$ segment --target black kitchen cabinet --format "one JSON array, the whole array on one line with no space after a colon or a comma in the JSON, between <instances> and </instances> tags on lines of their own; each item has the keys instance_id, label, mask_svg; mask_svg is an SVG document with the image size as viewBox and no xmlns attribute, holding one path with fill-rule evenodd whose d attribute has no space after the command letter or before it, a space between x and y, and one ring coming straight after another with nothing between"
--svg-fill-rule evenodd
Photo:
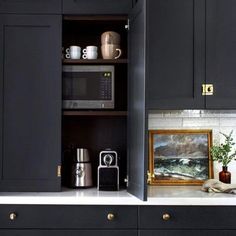
<instances>
[{"instance_id":1,"label":"black kitchen cabinet","mask_svg":"<svg viewBox=\"0 0 236 236\"><path fill-rule=\"evenodd\" d=\"M218 0L199 0L195 1L183 0L178 1L170 0L149 0L147 4L147 66L149 85L147 86L148 96L148 107L150 110L161 109L232 109L236 108L235 90L236 86L235 78L236 72L234 64L236 60L236 51L235 46L236 34L235 17L236 3L232 0L228 1ZM203 85L211 86L206 88L208 94L203 94Z\"/></svg>"},{"instance_id":2,"label":"black kitchen cabinet","mask_svg":"<svg viewBox=\"0 0 236 236\"><path fill-rule=\"evenodd\" d=\"M236 69L235 65L236 59L236 13L235 15L236 7L236 1L232 0L206 0L206 78L207 84L213 84L214 88L214 95L206 97L206 108L212 108L216 109L221 108L236 108L236 97L235 93L236 87Z\"/></svg>"},{"instance_id":3,"label":"black kitchen cabinet","mask_svg":"<svg viewBox=\"0 0 236 236\"><path fill-rule=\"evenodd\" d=\"M145 13L145 6L146 0L142 1L140 0L133 10L130 14L129 19L129 69L128 92L128 168L128 191L143 200L147 199L146 171L147 163L147 142L148 138L147 131L147 121L148 123L146 108L146 98L145 81L146 77L145 64L146 63L145 58L145 26L146 22Z\"/></svg>"},{"instance_id":4,"label":"black kitchen cabinet","mask_svg":"<svg viewBox=\"0 0 236 236\"><path fill-rule=\"evenodd\" d=\"M115 236L136 236L138 235L136 230L0 230L0 235L3 236L79 236L77 235L84 236L97 236L99 233L99 236L108 236L112 235Z\"/></svg>"},{"instance_id":5,"label":"black kitchen cabinet","mask_svg":"<svg viewBox=\"0 0 236 236\"><path fill-rule=\"evenodd\" d=\"M72 16L68 15L64 16L63 25L63 47L67 48L71 45L77 44L84 48L88 42L92 45L100 45L100 37L103 32L107 31L114 31L119 33L121 37L121 44L122 54L121 59L115 60L103 60L99 49L98 59L94 60L72 60L64 59L63 64L90 64L99 63L102 65L107 63L115 66L115 105L114 109L106 112L99 110L82 115L81 110L68 111L64 110L62 139L65 149L73 142L74 146L87 147L90 151L93 164L94 176L94 183L97 183L96 174L99 152L108 147L113 150L117 151L119 159L120 177L120 186L125 187L124 179L127 179L127 191L143 200L146 200L146 182L147 130L147 126L145 82L145 72L144 68L145 62L144 58L145 52L145 39L144 35L145 25L145 16L144 1L140 1L129 15L130 23L130 29L127 33L128 16L116 15L107 16L95 15L91 16L81 15ZM122 110L126 115L120 116ZM65 163L67 158L65 155Z\"/></svg>"},{"instance_id":6,"label":"black kitchen cabinet","mask_svg":"<svg viewBox=\"0 0 236 236\"><path fill-rule=\"evenodd\" d=\"M202 229L207 230L211 229L224 230L235 230L236 228L234 220L234 216L236 212L235 207L227 206L140 206L139 213L140 213L139 224L140 229L145 230L151 230L149 229L158 230L162 229L169 230L181 230Z\"/></svg>"},{"instance_id":7,"label":"black kitchen cabinet","mask_svg":"<svg viewBox=\"0 0 236 236\"><path fill-rule=\"evenodd\" d=\"M0 236L24 236L22 235L30 236L41 236L45 235L56 236L64 236L68 235L73 236L79 235L84 236L93 236L97 235L106 236L112 235L117 236L137 236L138 208L137 206L100 206L94 205L92 206L86 205L13 205L0 205Z\"/></svg>"},{"instance_id":8,"label":"black kitchen cabinet","mask_svg":"<svg viewBox=\"0 0 236 236\"><path fill-rule=\"evenodd\" d=\"M40 14L38 13L45 14L60 14L62 9L62 0L43 0L37 1L39 0L0 0L0 13L8 13L33 14Z\"/></svg>"},{"instance_id":9,"label":"black kitchen cabinet","mask_svg":"<svg viewBox=\"0 0 236 236\"><path fill-rule=\"evenodd\" d=\"M132 7L132 0L118 0L120 1L114 0L67 0L63 0L63 14L86 14L90 15L99 14L107 15L112 14L128 14Z\"/></svg>"},{"instance_id":10,"label":"black kitchen cabinet","mask_svg":"<svg viewBox=\"0 0 236 236\"><path fill-rule=\"evenodd\" d=\"M234 236L236 233L236 231L234 230L198 230L194 229L192 230L140 230L139 235L142 236L190 236L188 235L195 236L200 236L198 235L207 236Z\"/></svg>"},{"instance_id":11,"label":"black kitchen cabinet","mask_svg":"<svg viewBox=\"0 0 236 236\"><path fill-rule=\"evenodd\" d=\"M76 205L4 205L0 205L0 229L63 229L88 229L92 230L101 229L108 229L112 230L115 229L119 230L124 229L137 229L138 215L138 210L137 206L121 206L117 205L113 206ZM15 218L9 221L9 218L11 214L15 214ZM109 220L107 216L113 214L113 218Z\"/></svg>"},{"instance_id":12,"label":"black kitchen cabinet","mask_svg":"<svg viewBox=\"0 0 236 236\"><path fill-rule=\"evenodd\" d=\"M195 236L202 235L206 236L209 235L216 236L214 235L233 236L236 232L236 228L234 220L235 211L235 207L229 206L140 206L139 213L139 236L182 236L193 235Z\"/></svg>"},{"instance_id":13,"label":"black kitchen cabinet","mask_svg":"<svg viewBox=\"0 0 236 236\"><path fill-rule=\"evenodd\" d=\"M206 236L210 235L225 236L235 235L236 229L234 220L235 211L235 207L219 206L221 207L209 206L152 206L148 205L144 206L122 206L116 205L114 206L82 205L6 205L0 205L0 234L4 236L13 236L34 235L38 236L45 235L57 235L61 236L70 235L93 236L98 235L106 236L110 235L119 236L183 236L193 235L196 236L201 235ZM113 214L112 218L108 217ZM168 219L165 215L169 215Z\"/></svg>"},{"instance_id":14,"label":"black kitchen cabinet","mask_svg":"<svg viewBox=\"0 0 236 236\"><path fill-rule=\"evenodd\" d=\"M197 25L201 20L199 19L202 13L198 10L201 6L202 0L195 1L193 0L149 0L147 3L147 76L148 83L147 87L148 101L148 109L173 109L196 108L201 108L204 104L204 100L200 92L202 83L200 75L196 75L195 72L200 66L196 63L200 63L199 58L201 56L200 45L194 39L201 29Z\"/></svg>"},{"instance_id":15,"label":"black kitchen cabinet","mask_svg":"<svg viewBox=\"0 0 236 236\"><path fill-rule=\"evenodd\" d=\"M0 177L0 191L56 191L60 190L61 137L61 25L61 16L39 15L13 15L0 15L0 34L1 56L1 71L0 78L1 98L0 102L1 114L1 128Z\"/></svg>"}]
</instances>

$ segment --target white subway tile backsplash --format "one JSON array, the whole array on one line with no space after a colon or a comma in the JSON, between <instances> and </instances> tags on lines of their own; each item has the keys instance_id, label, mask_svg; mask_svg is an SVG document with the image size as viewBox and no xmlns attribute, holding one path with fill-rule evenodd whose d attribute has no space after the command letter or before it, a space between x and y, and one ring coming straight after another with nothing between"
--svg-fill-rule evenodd
<instances>
[{"instance_id":1,"label":"white subway tile backsplash","mask_svg":"<svg viewBox=\"0 0 236 236\"><path fill-rule=\"evenodd\" d=\"M161 113L157 112L159 113L150 113L149 115L149 119L153 119L165 117L164 116L162 112Z\"/></svg>"},{"instance_id":2,"label":"white subway tile backsplash","mask_svg":"<svg viewBox=\"0 0 236 236\"><path fill-rule=\"evenodd\" d=\"M199 128L203 127L206 128L215 127L219 127L219 118L183 118L183 127L194 127Z\"/></svg>"},{"instance_id":3,"label":"white subway tile backsplash","mask_svg":"<svg viewBox=\"0 0 236 236\"><path fill-rule=\"evenodd\" d=\"M182 118L155 118L157 119L153 118L150 118L149 121L149 129L158 129L162 128L160 129L169 128L177 128L182 127Z\"/></svg>"},{"instance_id":4,"label":"white subway tile backsplash","mask_svg":"<svg viewBox=\"0 0 236 236\"><path fill-rule=\"evenodd\" d=\"M225 111L221 111L220 117L235 117L236 119L236 110L227 110Z\"/></svg>"},{"instance_id":5,"label":"white subway tile backsplash","mask_svg":"<svg viewBox=\"0 0 236 236\"><path fill-rule=\"evenodd\" d=\"M232 118L229 117L227 118L220 118L220 126L223 127L236 127L236 117L234 118L230 117Z\"/></svg>"},{"instance_id":6,"label":"white subway tile backsplash","mask_svg":"<svg viewBox=\"0 0 236 236\"><path fill-rule=\"evenodd\" d=\"M164 111L163 113L164 117L177 117L181 118L188 117L200 117L201 115L201 110L172 110L168 111Z\"/></svg>"}]
</instances>

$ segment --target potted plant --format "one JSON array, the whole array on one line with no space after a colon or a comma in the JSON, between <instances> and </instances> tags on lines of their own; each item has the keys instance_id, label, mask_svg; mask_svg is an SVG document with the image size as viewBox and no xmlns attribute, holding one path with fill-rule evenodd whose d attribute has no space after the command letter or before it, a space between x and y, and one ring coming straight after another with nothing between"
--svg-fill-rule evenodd
<instances>
[{"instance_id":1,"label":"potted plant","mask_svg":"<svg viewBox=\"0 0 236 236\"><path fill-rule=\"evenodd\" d=\"M225 137L225 142L220 144L221 145L213 145L210 150L210 151L213 161L218 161L216 162L222 163L222 170L219 174L219 180L222 182L227 183L231 183L231 174L228 170L228 164L233 160L235 160L236 152L236 150L233 150L233 147L235 144L232 137L233 130L232 130L229 135L227 135L223 133L219 132Z\"/></svg>"}]
</instances>

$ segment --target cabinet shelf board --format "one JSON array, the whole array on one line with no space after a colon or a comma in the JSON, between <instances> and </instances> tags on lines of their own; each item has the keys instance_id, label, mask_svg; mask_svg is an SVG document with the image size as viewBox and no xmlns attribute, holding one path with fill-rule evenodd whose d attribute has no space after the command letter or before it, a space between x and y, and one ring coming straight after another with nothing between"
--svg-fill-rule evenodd
<instances>
[{"instance_id":1,"label":"cabinet shelf board","mask_svg":"<svg viewBox=\"0 0 236 236\"><path fill-rule=\"evenodd\" d=\"M63 59L63 64L127 64L128 62L128 60L126 59Z\"/></svg>"},{"instance_id":2,"label":"cabinet shelf board","mask_svg":"<svg viewBox=\"0 0 236 236\"><path fill-rule=\"evenodd\" d=\"M70 111L63 111L63 115L66 116L127 116L127 111L77 111L79 110L74 111L68 110Z\"/></svg>"}]
</instances>

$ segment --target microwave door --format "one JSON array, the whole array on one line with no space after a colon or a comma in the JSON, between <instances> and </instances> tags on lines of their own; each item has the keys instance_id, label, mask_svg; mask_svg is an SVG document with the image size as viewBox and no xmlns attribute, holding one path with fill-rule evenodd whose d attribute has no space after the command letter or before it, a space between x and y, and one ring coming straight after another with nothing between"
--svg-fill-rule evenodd
<instances>
[{"instance_id":1,"label":"microwave door","mask_svg":"<svg viewBox=\"0 0 236 236\"><path fill-rule=\"evenodd\" d=\"M95 101L103 99L102 96L101 86L100 83L101 81L97 73L81 72L77 75L77 78L74 78L73 83L73 96L75 100L90 101Z\"/></svg>"},{"instance_id":2,"label":"microwave door","mask_svg":"<svg viewBox=\"0 0 236 236\"><path fill-rule=\"evenodd\" d=\"M63 72L63 78L62 85L63 90L62 94L63 96L63 100L73 100L73 78L71 77L71 73L65 72Z\"/></svg>"}]
</instances>

